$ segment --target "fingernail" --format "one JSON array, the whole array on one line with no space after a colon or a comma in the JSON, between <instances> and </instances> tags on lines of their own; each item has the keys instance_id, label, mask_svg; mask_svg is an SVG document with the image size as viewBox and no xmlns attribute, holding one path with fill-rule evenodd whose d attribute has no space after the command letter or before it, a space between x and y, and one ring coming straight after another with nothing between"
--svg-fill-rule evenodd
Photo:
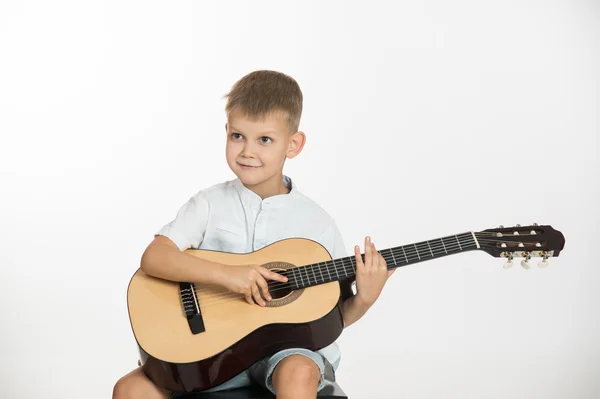
<instances>
[{"instance_id":1,"label":"fingernail","mask_svg":"<svg viewBox=\"0 0 600 399\"><path fill-rule=\"evenodd\" d=\"M267 298L269 301L272 300L272 299L269 295Z\"/></svg>"},{"instance_id":2,"label":"fingernail","mask_svg":"<svg viewBox=\"0 0 600 399\"><path fill-rule=\"evenodd\" d=\"M367 237L367 241L370 242L371 240L371 239L368 235Z\"/></svg>"}]
</instances>

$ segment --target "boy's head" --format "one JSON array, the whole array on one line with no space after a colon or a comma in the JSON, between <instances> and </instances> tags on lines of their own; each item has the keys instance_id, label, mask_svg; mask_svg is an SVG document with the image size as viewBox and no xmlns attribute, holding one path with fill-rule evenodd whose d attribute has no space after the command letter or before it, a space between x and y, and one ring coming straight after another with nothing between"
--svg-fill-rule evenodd
<instances>
[{"instance_id":1,"label":"boy's head","mask_svg":"<svg viewBox=\"0 0 600 399\"><path fill-rule=\"evenodd\" d=\"M245 76L235 83L230 92L226 94L227 102L226 106L227 122L225 127L227 135L226 154L228 165L243 183L254 186L266 182L276 183L276 179L280 181L285 160L296 156L304 148L305 136L303 132L298 131L302 110L303 96L297 82L292 78L282 73L274 71L255 71Z\"/></svg>"}]
</instances>

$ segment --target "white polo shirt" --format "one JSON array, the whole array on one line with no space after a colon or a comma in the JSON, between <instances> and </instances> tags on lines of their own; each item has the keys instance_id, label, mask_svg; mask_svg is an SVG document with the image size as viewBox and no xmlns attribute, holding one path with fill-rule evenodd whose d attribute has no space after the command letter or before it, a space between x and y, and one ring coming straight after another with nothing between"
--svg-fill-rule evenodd
<instances>
[{"instance_id":1,"label":"white polo shirt","mask_svg":"<svg viewBox=\"0 0 600 399\"><path fill-rule=\"evenodd\" d=\"M264 199L244 186L238 178L203 189L190 198L179 210L174 220L162 227L156 234L170 238L182 251L189 248L215 250L231 253L247 253L256 251L277 241L288 238L307 238L318 242L328 250L332 258L348 257L342 237L333 218L315 202L299 192L297 187L289 177L284 175L283 182L291 191L287 194L281 194ZM336 342L320 351L332 364L337 364L341 358Z\"/></svg>"}]
</instances>

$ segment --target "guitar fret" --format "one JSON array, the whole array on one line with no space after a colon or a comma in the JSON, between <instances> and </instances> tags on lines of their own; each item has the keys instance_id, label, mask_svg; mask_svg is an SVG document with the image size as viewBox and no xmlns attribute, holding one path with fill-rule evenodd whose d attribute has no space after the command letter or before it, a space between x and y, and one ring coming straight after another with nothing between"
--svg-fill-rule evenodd
<instances>
[{"instance_id":1,"label":"guitar fret","mask_svg":"<svg viewBox=\"0 0 600 399\"><path fill-rule=\"evenodd\" d=\"M333 279L332 279L329 271L329 267L330 266L326 265L326 270L329 277L329 281L333 281ZM333 260L333 263L335 267L335 260Z\"/></svg>"},{"instance_id":2,"label":"guitar fret","mask_svg":"<svg viewBox=\"0 0 600 399\"><path fill-rule=\"evenodd\" d=\"M464 246L472 245L476 245L473 237L471 233L464 233L463 236L464 236L463 239L467 240L467 244Z\"/></svg>"},{"instance_id":3,"label":"guitar fret","mask_svg":"<svg viewBox=\"0 0 600 399\"><path fill-rule=\"evenodd\" d=\"M322 281L325 282L325 280L323 276L322 270L320 264L321 263L318 263L319 267L318 265L318 269L321 275ZM326 265L326 262L323 263Z\"/></svg>"},{"instance_id":4,"label":"guitar fret","mask_svg":"<svg viewBox=\"0 0 600 399\"><path fill-rule=\"evenodd\" d=\"M436 257L435 256L433 253L433 252L429 243L429 241L426 241L430 251L432 255L432 257Z\"/></svg>"},{"instance_id":5,"label":"guitar fret","mask_svg":"<svg viewBox=\"0 0 600 399\"><path fill-rule=\"evenodd\" d=\"M298 289L298 285L294 271L294 270L293 266L291 269L294 280L296 284L296 289ZM288 279L288 283L290 281L289 277Z\"/></svg>"},{"instance_id":6,"label":"guitar fret","mask_svg":"<svg viewBox=\"0 0 600 399\"><path fill-rule=\"evenodd\" d=\"M455 237L461 251L462 251L462 246L461 248L460 241L458 239L457 235L453 236Z\"/></svg>"},{"instance_id":7,"label":"guitar fret","mask_svg":"<svg viewBox=\"0 0 600 399\"><path fill-rule=\"evenodd\" d=\"M394 264L397 265L397 263L394 256L393 250L390 249L390 253L391 253Z\"/></svg>"},{"instance_id":8,"label":"guitar fret","mask_svg":"<svg viewBox=\"0 0 600 399\"><path fill-rule=\"evenodd\" d=\"M300 285L298 283L298 279L295 274L295 271L296 267L292 267L292 271L297 284L297 289L301 288L300 287ZM300 283L303 287L304 284L302 279L301 272L299 272L300 279Z\"/></svg>"},{"instance_id":9,"label":"guitar fret","mask_svg":"<svg viewBox=\"0 0 600 399\"><path fill-rule=\"evenodd\" d=\"M406 253L404 249L404 246L401 247L402 250L407 264L409 263Z\"/></svg>"},{"instance_id":10,"label":"guitar fret","mask_svg":"<svg viewBox=\"0 0 600 399\"><path fill-rule=\"evenodd\" d=\"M413 244L414 247L417 254L419 260L421 260L420 253L419 255L418 248L417 249L416 244Z\"/></svg>"},{"instance_id":11,"label":"guitar fret","mask_svg":"<svg viewBox=\"0 0 600 399\"><path fill-rule=\"evenodd\" d=\"M307 266L304 266L303 268L307 278L307 282L308 282L307 286L310 286L311 285L310 281L310 277L307 270Z\"/></svg>"},{"instance_id":12,"label":"guitar fret","mask_svg":"<svg viewBox=\"0 0 600 399\"><path fill-rule=\"evenodd\" d=\"M337 272L337 267L335 261L337 260L335 259L332 260L333 266L333 268L336 273L337 278L339 281L339 276Z\"/></svg>"},{"instance_id":13,"label":"guitar fret","mask_svg":"<svg viewBox=\"0 0 600 399\"><path fill-rule=\"evenodd\" d=\"M313 274L315 281L315 285L318 281L316 275L314 271L314 266L311 266L311 270Z\"/></svg>"},{"instance_id":14,"label":"guitar fret","mask_svg":"<svg viewBox=\"0 0 600 399\"><path fill-rule=\"evenodd\" d=\"M440 240L444 249L445 253L447 254L448 252L444 244L443 238L440 238Z\"/></svg>"},{"instance_id":15,"label":"guitar fret","mask_svg":"<svg viewBox=\"0 0 600 399\"><path fill-rule=\"evenodd\" d=\"M419 242L418 244L417 242L417 247L423 247L421 248L420 249L421 252L420 252L422 260L426 260L427 258L427 257L426 253L428 252L428 248L424 248L427 246L427 242ZM432 258L434 257L432 254Z\"/></svg>"},{"instance_id":16,"label":"guitar fret","mask_svg":"<svg viewBox=\"0 0 600 399\"><path fill-rule=\"evenodd\" d=\"M337 268L335 264L335 259L334 261L334 270L336 273L337 280L339 280L339 274L337 270Z\"/></svg>"}]
</instances>

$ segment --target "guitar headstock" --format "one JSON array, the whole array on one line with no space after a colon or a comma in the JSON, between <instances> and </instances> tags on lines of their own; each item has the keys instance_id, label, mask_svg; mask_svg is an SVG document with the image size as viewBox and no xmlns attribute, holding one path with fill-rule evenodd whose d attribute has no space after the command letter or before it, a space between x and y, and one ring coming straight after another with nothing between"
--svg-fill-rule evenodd
<instances>
[{"instance_id":1,"label":"guitar headstock","mask_svg":"<svg viewBox=\"0 0 600 399\"><path fill-rule=\"evenodd\" d=\"M542 268L548 266L548 258L558 256L561 251L564 247L565 239L562 233L547 225L540 226L535 223L533 225L508 227L501 226L475 233L480 249L495 257L500 257L508 259L503 268L507 269L512 266L512 260L517 257L524 258L520 264L526 269L530 268L528 261L533 257L539 257L543 259L538 263L538 267Z\"/></svg>"}]
</instances>

